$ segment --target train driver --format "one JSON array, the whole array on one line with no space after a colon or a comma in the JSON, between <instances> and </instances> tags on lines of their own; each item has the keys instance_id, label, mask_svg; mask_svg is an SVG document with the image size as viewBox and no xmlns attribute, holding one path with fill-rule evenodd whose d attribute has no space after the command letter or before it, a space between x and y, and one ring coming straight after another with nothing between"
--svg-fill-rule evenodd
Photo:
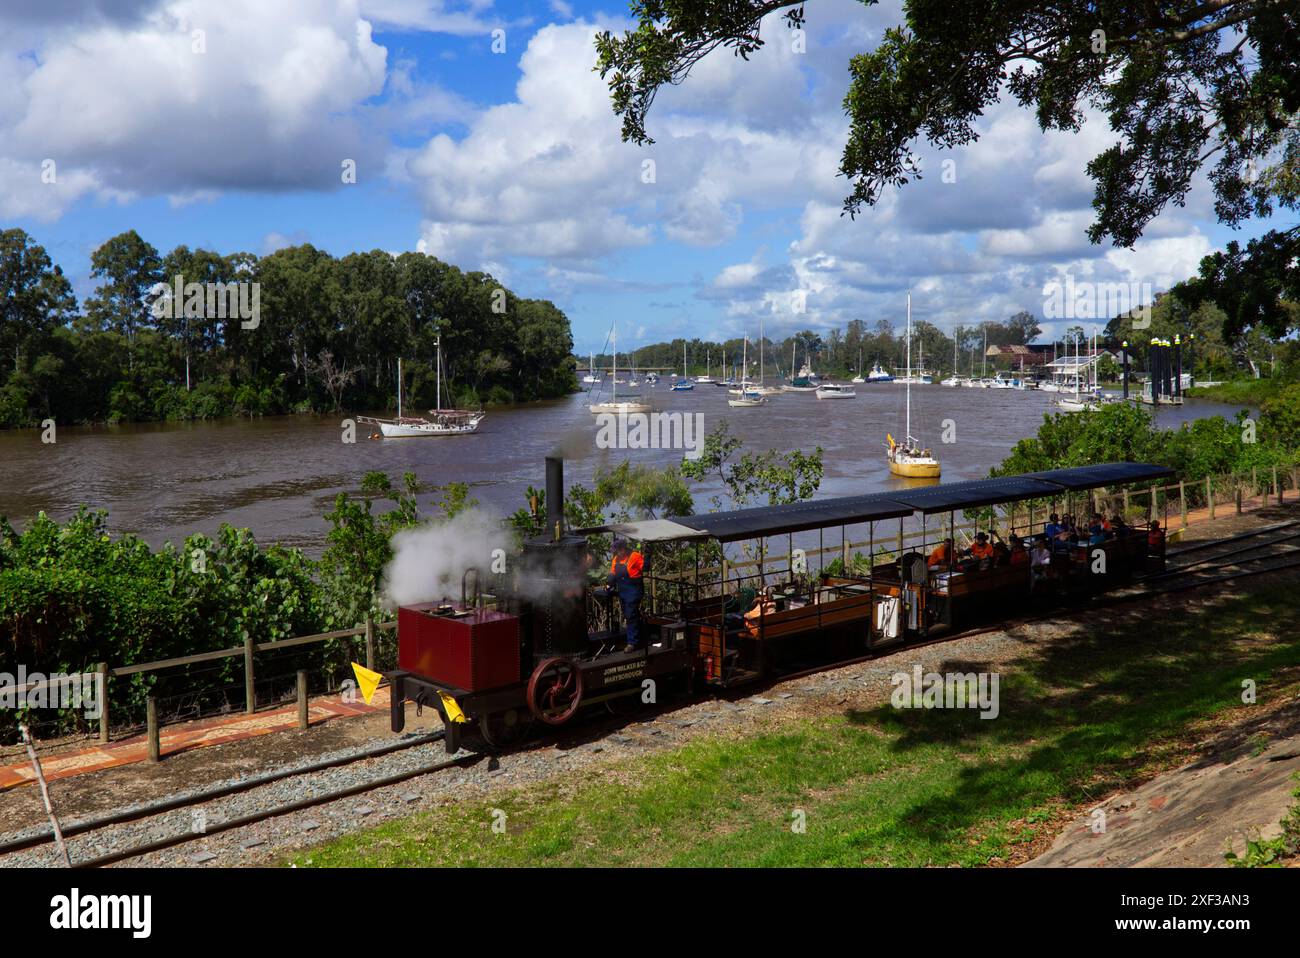
<instances>
[{"instance_id":1,"label":"train driver","mask_svg":"<svg viewBox=\"0 0 1300 958\"><path fill-rule=\"evenodd\" d=\"M644 595L643 571L644 559L638 551L633 550L626 540L616 539L613 545L613 555L608 583L609 587L616 592L620 601L627 630L627 643L624 652L632 652L639 650L641 646L640 606Z\"/></svg>"}]
</instances>

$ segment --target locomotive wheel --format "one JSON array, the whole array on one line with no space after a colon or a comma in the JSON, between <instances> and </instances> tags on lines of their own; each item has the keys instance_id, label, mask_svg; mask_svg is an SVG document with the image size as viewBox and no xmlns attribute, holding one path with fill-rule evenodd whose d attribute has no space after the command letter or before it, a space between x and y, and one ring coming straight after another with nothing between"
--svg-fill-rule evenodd
<instances>
[{"instance_id":1,"label":"locomotive wheel","mask_svg":"<svg viewBox=\"0 0 1300 958\"><path fill-rule=\"evenodd\" d=\"M530 678L527 689L527 701L532 714L546 724L556 726L564 724L576 713L581 703L583 691L582 673L572 661L561 657L553 657L542 662L537 666Z\"/></svg>"},{"instance_id":2,"label":"locomotive wheel","mask_svg":"<svg viewBox=\"0 0 1300 958\"><path fill-rule=\"evenodd\" d=\"M532 716L522 713L516 709L511 709L504 712L481 716L478 725L479 734L489 747L497 749L506 747L519 741L527 734L532 722Z\"/></svg>"}]
</instances>

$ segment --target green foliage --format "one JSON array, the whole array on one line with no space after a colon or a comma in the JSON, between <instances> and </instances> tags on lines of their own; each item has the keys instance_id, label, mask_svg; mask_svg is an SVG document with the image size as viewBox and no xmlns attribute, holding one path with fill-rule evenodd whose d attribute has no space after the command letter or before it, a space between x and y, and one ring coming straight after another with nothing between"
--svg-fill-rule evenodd
<instances>
[{"instance_id":1,"label":"green foliage","mask_svg":"<svg viewBox=\"0 0 1300 958\"><path fill-rule=\"evenodd\" d=\"M1039 4L1013 0L906 0L902 24L886 30L875 47L852 56L843 104L850 123L839 171L852 185L844 210L852 216L923 173L914 157L921 138L942 149L958 149L978 139L983 114L1008 95L1035 116L1042 130L1076 131L1089 110L1104 113L1115 136L1113 144L1088 162L1096 214L1088 238L1130 248L1163 208L1183 204L1197 174L1214 158L1209 172L1219 221L1232 226L1300 205L1297 172L1300 167L1300 61L1293 55L1300 16L1295 4L1270 0L1180 0L1158 4L1081 0ZM803 21L802 0L633 0L631 28L618 37L606 31L596 35L597 69L609 86L614 113L622 117L622 138L638 143L652 142L645 119L661 87L683 82L700 59L721 46L746 59L764 45L759 25L767 15L783 9L792 26ZM1282 298L1300 299L1300 229L1290 229L1207 258L1193 302L1213 299L1229 318L1229 336L1253 323L1280 337L1287 329Z\"/></svg>"},{"instance_id":2,"label":"green foliage","mask_svg":"<svg viewBox=\"0 0 1300 958\"><path fill-rule=\"evenodd\" d=\"M297 550L259 547L249 531L223 525L215 541L201 535L191 536L180 550L168 545L156 551L134 536L112 539L107 532L105 512L82 509L63 526L41 512L19 533L0 517L0 617L8 641L0 650L0 671L16 672L18 664L42 673L86 671L102 660L114 666L239 646L249 637L263 642L322 630L324 600L313 578L313 564ZM114 682L114 709L119 718L140 714L145 696L187 689L187 675L174 672L166 676L142 675ZM229 659L214 670L228 681L236 665Z\"/></svg>"},{"instance_id":3,"label":"green foliage","mask_svg":"<svg viewBox=\"0 0 1300 958\"><path fill-rule=\"evenodd\" d=\"M742 443L730 433L729 424L724 420L706 436L701 455L696 459L683 459L680 473L687 478L702 481L717 477L724 485L733 507L742 507L759 498L765 498L768 505L778 505L810 498L816 493L824 473L822 448L818 446L811 455L798 451L781 453L771 450L758 453L745 453L733 460Z\"/></svg>"},{"instance_id":4,"label":"green foliage","mask_svg":"<svg viewBox=\"0 0 1300 958\"><path fill-rule=\"evenodd\" d=\"M1273 398L1266 400L1261 407L1260 431L1265 439L1300 452L1300 384L1293 384L1283 389Z\"/></svg>"},{"instance_id":5,"label":"green foliage","mask_svg":"<svg viewBox=\"0 0 1300 958\"><path fill-rule=\"evenodd\" d=\"M1224 854L1224 859L1235 867L1251 868L1260 867L1283 868L1286 861L1300 854L1300 786L1290 793L1297 801L1290 809L1281 823L1281 833L1273 839L1254 839L1247 842L1246 854L1240 857L1230 850ZM1300 782L1300 773L1296 773L1292 777Z\"/></svg>"},{"instance_id":6,"label":"green foliage","mask_svg":"<svg viewBox=\"0 0 1300 958\"><path fill-rule=\"evenodd\" d=\"M1113 404L1085 413L1045 415L1036 437L1021 439L999 466L991 470L991 475L1008 475L1096 463L1131 460L1164 464L1175 470L1180 478L1187 481L1296 462L1298 449L1293 441L1283 440L1282 433L1295 427L1294 407L1280 406L1275 419L1263 420L1255 431L1255 439L1252 443L1244 410L1232 422L1221 416L1198 419L1171 430L1156 429L1151 413L1137 404Z\"/></svg>"},{"instance_id":7,"label":"green foliage","mask_svg":"<svg viewBox=\"0 0 1300 958\"><path fill-rule=\"evenodd\" d=\"M384 568L392 558L391 536L398 530L415 526L419 521L417 497L421 486L413 472L405 472L401 488L394 487L388 476L372 470L363 477L360 498L354 498L346 493L338 493L333 510L324 517L332 524L327 539L329 543L320 561L321 580L330 599L329 618L334 628L349 628L359 625L369 615L379 612L379 590ZM458 509L464 506L465 489L446 492L444 500ZM391 500L395 507L379 515L374 512L375 503L381 499Z\"/></svg>"},{"instance_id":8,"label":"green foliage","mask_svg":"<svg viewBox=\"0 0 1300 958\"><path fill-rule=\"evenodd\" d=\"M80 316L69 284L45 252L22 230L0 231L0 426L32 426L48 416L66 422L206 419L221 416L259 416L296 411L391 408L396 404L396 359L404 359L405 395L411 408L432 407L438 400L435 343L444 340L441 405L524 401L565 395L577 387L571 362L572 340L567 317L550 302L517 298L489 274L463 271L422 254L356 253L337 259L308 245L282 249L260 259L248 253L223 254L180 246L162 256L133 230L111 238L92 253L92 275L100 282ZM260 314L256 329L244 329L239 319L188 315L185 308L154 311L158 282L172 289L178 275L184 283L258 283Z\"/></svg>"}]
</instances>

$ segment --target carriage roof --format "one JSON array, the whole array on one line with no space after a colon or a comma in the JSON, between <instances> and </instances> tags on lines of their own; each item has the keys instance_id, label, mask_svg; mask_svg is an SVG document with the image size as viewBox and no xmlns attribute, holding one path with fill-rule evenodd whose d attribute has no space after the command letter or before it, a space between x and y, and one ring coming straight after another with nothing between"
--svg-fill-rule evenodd
<instances>
[{"instance_id":1,"label":"carriage roof","mask_svg":"<svg viewBox=\"0 0 1300 958\"><path fill-rule=\"evenodd\" d=\"M1067 493L1101 487L1169 478L1175 474L1167 467L1139 462L1121 462L1059 469L854 496L812 500L774 506L610 524L578 530L578 534L613 532L643 541L664 541L710 539L726 542L909 516L918 511L924 515L1033 499L1052 499Z\"/></svg>"}]
</instances>

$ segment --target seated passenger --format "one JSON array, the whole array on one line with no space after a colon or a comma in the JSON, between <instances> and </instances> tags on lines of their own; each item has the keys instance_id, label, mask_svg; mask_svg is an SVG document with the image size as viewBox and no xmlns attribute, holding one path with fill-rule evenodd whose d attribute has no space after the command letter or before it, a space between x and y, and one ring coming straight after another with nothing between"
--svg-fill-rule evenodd
<instances>
[{"instance_id":1,"label":"seated passenger","mask_svg":"<svg viewBox=\"0 0 1300 958\"><path fill-rule=\"evenodd\" d=\"M1095 514L1088 530L1088 546L1094 546L1103 544L1107 538L1105 529L1102 524L1100 516Z\"/></svg>"},{"instance_id":2,"label":"seated passenger","mask_svg":"<svg viewBox=\"0 0 1300 958\"><path fill-rule=\"evenodd\" d=\"M1030 554L1031 575L1030 589L1031 593L1040 581L1046 578L1051 561L1051 554L1046 537L1035 538Z\"/></svg>"},{"instance_id":3,"label":"seated passenger","mask_svg":"<svg viewBox=\"0 0 1300 958\"><path fill-rule=\"evenodd\" d=\"M953 540L950 538L945 538L931 553L928 559L928 567L933 568L950 564L953 558Z\"/></svg>"},{"instance_id":4,"label":"seated passenger","mask_svg":"<svg viewBox=\"0 0 1300 958\"><path fill-rule=\"evenodd\" d=\"M993 548L988 539L988 534L981 532L976 535L976 541L971 545L969 550L971 557L980 561L991 560L993 553Z\"/></svg>"},{"instance_id":5,"label":"seated passenger","mask_svg":"<svg viewBox=\"0 0 1300 958\"><path fill-rule=\"evenodd\" d=\"M773 614L776 610L776 604L771 595L771 587L767 587L758 594L752 608L743 615L746 621L746 630L750 636L758 637L760 629L760 620L765 616Z\"/></svg>"},{"instance_id":6,"label":"seated passenger","mask_svg":"<svg viewBox=\"0 0 1300 958\"><path fill-rule=\"evenodd\" d=\"M1021 565L1029 562L1029 554L1025 547L1023 539L1018 536L1012 535L1010 538L1010 544L1009 561L1011 565Z\"/></svg>"},{"instance_id":7,"label":"seated passenger","mask_svg":"<svg viewBox=\"0 0 1300 958\"><path fill-rule=\"evenodd\" d=\"M992 565L995 567L1002 567L1009 564L1010 560L1010 550L1007 544L997 537L995 532L995 540L992 545Z\"/></svg>"},{"instance_id":8,"label":"seated passenger","mask_svg":"<svg viewBox=\"0 0 1300 958\"><path fill-rule=\"evenodd\" d=\"M1163 557L1165 554L1165 534L1158 521L1152 520L1149 525L1148 538L1148 552L1150 555Z\"/></svg>"},{"instance_id":9,"label":"seated passenger","mask_svg":"<svg viewBox=\"0 0 1300 958\"><path fill-rule=\"evenodd\" d=\"M1050 542L1054 540L1061 530L1059 514L1052 513L1044 528L1044 534Z\"/></svg>"},{"instance_id":10,"label":"seated passenger","mask_svg":"<svg viewBox=\"0 0 1300 958\"><path fill-rule=\"evenodd\" d=\"M1117 514L1111 517L1110 524L1111 528L1117 538L1121 538L1127 535L1130 530L1122 517Z\"/></svg>"}]
</instances>

